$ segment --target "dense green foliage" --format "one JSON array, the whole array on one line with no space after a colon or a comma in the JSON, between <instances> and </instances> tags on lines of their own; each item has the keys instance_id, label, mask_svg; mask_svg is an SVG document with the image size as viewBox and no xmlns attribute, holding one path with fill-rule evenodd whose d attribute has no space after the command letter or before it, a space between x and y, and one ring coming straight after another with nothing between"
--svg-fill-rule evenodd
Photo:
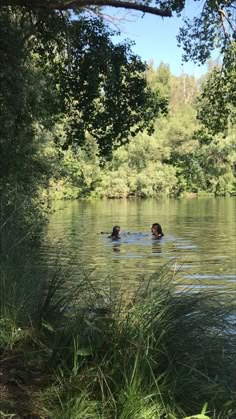
<instances>
[{"instance_id":1,"label":"dense green foliage","mask_svg":"<svg viewBox=\"0 0 236 419\"><path fill-rule=\"evenodd\" d=\"M199 118L202 122L213 134L218 133L224 133L236 124L236 46L236 42L233 42L230 48L226 52L223 61L222 68L215 67L207 80L203 90L199 105Z\"/></svg>"},{"instance_id":2,"label":"dense green foliage","mask_svg":"<svg viewBox=\"0 0 236 419\"><path fill-rule=\"evenodd\" d=\"M44 145L47 140L47 133L42 124L47 114L45 109L47 100L46 95L45 77L39 67L36 67L27 48L26 31L21 30L21 20L19 16L6 10L1 10L0 17L0 106L0 143L1 147L0 160L0 184L1 206L1 216L0 220L1 230L10 228L14 231L16 227L24 234L32 234L32 227L37 230L42 220L44 201L42 191L47 185L47 181L51 175L50 158L45 154ZM33 211L35 220L30 219Z\"/></svg>"},{"instance_id":3,"label":"dense green foliage","mask_svg":"<svg viewBox=\"0 0 236 419\"><path fill-rule=\"evenodd\" d=\"M145 65L133 54L129 42L113 45L109 37L114 33L99 19L87 17L77 11L76 18L71 20L69 13L5 6L0 8L0 52L1 112L0 119L1 165L1 218L3 225L12 213L11 222L32 236L43 219L42 215L49 210L48 189L49 183L51 196L74 198L87 196L108 197L178 195L185 193L206 193L223 194L235 192L235 48L229 23L230 41L225 47L223 70L216 68L207 77L202 87L197 80L184 74L179 77L172 76L167 65L161 64L157 70L150 65L144 77ZM168 6L179 12L184 5L173 2ZM218 23L211 17L211 24L216 28ZM169 102L169 114L165 116Z\"/></svg>"},{"instance_id":4,"label":"dense green foliage","mask_svg":"<svg viewBox=\"0 0 236 419\"><path fill-rule=\"evenodd\" d=\"M107 29L101 21L94 19L83 19L73 22L68 22L69 44L66 56L59 64L59 85L64 101L64 113L66 117L65 131L66 137L62 144L58 138L59 143L64 148L70 145L84 145L86 132L93 136L99 147L100 154L108 157L113 149L119 145L126 143L129 134L134 135L146 127L152 130L151 122L158 113L166 111L166 101L158 95L154 95L148 86L144 74L145 66L138 57L133 54L128 43L113 45L109 37L112 33Z\"/></svg>"},{"instance_id":5,"label":"dense green foliage","mask_svg":"<svg viewBox=\"0 0 236 419\"><path fill-rule=\"evenodd\" d=\"M153 90L158 92L169 101L169 114L156 120L154 133L149 135L145 132L132 138L128 144L119 148L113 152L112 160L103 164L99 154L95 139L91 136L87 138L84 146L75 152L71 149L64 154L59 172L60 181L53 184L53 190L57 189L56 197L76 198L83 196L110 197L123 197L136 195L144 197L166 195L177 196L181 194L191 193L224 195L235 191L235 165L236 161L235 146L235 123L234 116L236 107L233 100L234 96L235 82L233 76L235 69L230 65L230 76L226 73L222 81L222 72L216 68L209 72L202 84L193 77L183 74L178 77L171 75L168 66L161 64L157 70L150 65L147 74L147 79ZM212 85L228 87L232 100L228 101L222 90L217 89L212 92ZM228 85L224 82L227 77ZM216 101L220 101L217 108Z\"/></svg>"},{"instance_id":6,"label":"dense green foliage","mask_svg":"<svg viewBox=\"0 0 236 419\"><path fill-rule=\"evenodd\" d=\"M129 132L133 135L145 128L152 130L153 119L158 113L166 112L166 99L152 92L146 81L144 73L145 65L131 51L129 43L113 45L110 39L111 32L99 19L85 18L79 15L77 20L70 20L68 15L62 15L58 12L47 13L37 10L33 12L26 8L0 7L0 141L1 149L0 158L1 230L15 229L31 237L35 236L49 209L48 185L51 178L59 177L60 172L64 167L61 151L71 145L75 149L76 145L84 144L86 135L92 134L101 156L109 156L113 148L128 141Z\"/></svg>"},{"instance_id":7,"label":"dense green foliage","mask_svg":"<svg viewBox=\"0 0 236 419\"><path fill-rule=\"evenodd\" d=\"M76 277L76 285L64 281L68 274L54 274L52 279L42 267L29 238L35 238L50 208L50 198L54 196L73 198L89 196L108 197L178 195L189 192L223 194L235 192L235 48L231 34L220 38L220 45L225 51L223 72L215 68L201 87L192 76L173 77L166 65L148 69L132 51L129 42L113 45L111 41L112 32L99 18L93 19L78 11L73 15L31 7L31 1L6 1L0 4L0 290L0 350L4 367L2 379L16 372L12 359L23 359L24 373L40 374L40 385L52 366L58 370L58 380L50 378L43 406L48 406L47 416L62 418L97 417L148 418L165 416L171 418L201 410L207 398L213 415L235 415L233 395L233 356L235 349L234 336L228 334L230 318L225 307L209 297L189 292L178 294L164 274L158 278L159 289L146 290L122 310L110 312L110 307L98 307L92 284ZM213 47L218 21L216 13L223 4L207 1L206 10L211 7L210 26L204 26L204 18L199 29L205 28L199 55L188 43L186 53L203 62ZM184 6L184 1L157 2L163 12L167 6L179 14ZM4 409L3 415L14 415L14 403ZM68 305L75 307L74 316L69 316ZM32 415L32 406L24 411L23 415ZM181 34L183 40L188 39L187 31ZM106 315L97 316L101 308Z\"/></svg>"}]
</instances>

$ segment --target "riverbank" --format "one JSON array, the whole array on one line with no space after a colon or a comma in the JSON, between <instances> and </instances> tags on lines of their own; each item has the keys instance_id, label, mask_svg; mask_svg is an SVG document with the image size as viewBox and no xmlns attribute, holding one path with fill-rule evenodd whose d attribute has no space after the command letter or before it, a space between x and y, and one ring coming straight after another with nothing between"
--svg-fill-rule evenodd
<instances>
[{"instance_id":1,"label":"riverbank","mask_svg":"<svg viewBox=\"0 0 236 419\"><path fill-rule=\"evenodd\" d=\"M203 411L210 418L234 419L236 414L235 391L235 365L236 343L232 328L233 302L226 293L199 291L195 288L181 286L181 279L166 266L141 285L130 300L106 294L87 278L80 278L79 282L70 277L69 273L60 268L52 274L44 272L31 282L26 269L15 277L4 276L1 268L1 366L1 417L74 419L83 418L160 418L179 419L201 412L206 402L207 406Z\"/></svg>"},{"instance_id":2,"label":"riverbank","mask_svg":"<svg viewBox=\"0 0 236 419\"><path fill-rule=\"evenodd\" d=\"M236 196L235 190L216 192L201 190L202 189L196 190L181 191L181 189L173 186L172 190L166 189L167 190L159 189L153 182L150 187L143 190L139 190L138 187L133 190L128 186L123 185L121 188L102 188L98 186L96 190L87 190L86 192L79 187L73 184L69 179L57 181L51 179L50 184L49 193L53 200L71 200L78 199L76 200L91 199L134 199L161 198L174 198L178 199L183 198L188 198L217 197L221 196L224 197Z\"/></svg>"}]
</instances>

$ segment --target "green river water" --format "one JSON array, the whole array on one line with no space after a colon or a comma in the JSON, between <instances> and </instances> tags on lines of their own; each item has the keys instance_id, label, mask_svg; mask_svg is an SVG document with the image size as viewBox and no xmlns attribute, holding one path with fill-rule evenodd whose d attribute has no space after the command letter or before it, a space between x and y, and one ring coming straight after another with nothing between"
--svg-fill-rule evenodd
<instances>
[{"instance_id":1,"label":"green river water","mask_svg":"<svg viewBox=\"0 0 236 419\"><path fill-rule=\"evenodd\" d=\"M103 283L115 288L130 290L142 280L147 280L151 274L159 270L165 264L170 262L170 269L179 271L179 276L185 285L194 285L198 288L228 289L232 293L236 292L236 196L227 198L200 198L176 200L172 199L135 199L80 201L60 201L55 204L56 211L50 218L41 252L41 256L46 264L53 266L58 263L74 274L74 278L82 274L89 274L94 281ZM150 229L153 222L160 222L165 234L164 238L157 242L152 240ZM121 225L122 237L118 242L114 242L101 232L110 233L115 224Z\"/></svg>"}]
</instances>

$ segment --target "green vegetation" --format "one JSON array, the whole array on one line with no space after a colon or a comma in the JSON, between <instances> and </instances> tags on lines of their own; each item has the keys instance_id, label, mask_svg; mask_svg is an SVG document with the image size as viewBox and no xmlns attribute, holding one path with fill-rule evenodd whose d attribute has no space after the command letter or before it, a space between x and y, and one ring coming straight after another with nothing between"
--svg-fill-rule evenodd
<instances>
[{"instance_id":1,"label":"green vegetation","mask_svg":"<svg viewBox=\"0 0 236 419\"><path fill-rule=\"evenodd\" d=\"M50 197L64 198L95 197L159 196L163 195L178 196L191 193L223 195L235 193L235 43L232 38L224 44L222 69L214 67L201 82L185 74L178 77L172 75L167 65L162 64L156 69L150 64L148 69L132 51L130 42L113 45L110 37L115 34L100 19L87 17L80 13L71 21L69 13L48 12L38 9L5 6L0 8L1 74L1 134L1 219L5 220L20 207L24 215L14 224L22 227L22 232L37 229L50 208ZM211 49L211 45L206 42L204 51ZM187 40L187 32L183 32L182 41ZM211 26L215 22L211 15Z\"/></svg>"},{"instance_id":2,"label":"green vegetation","mask_svg":"<svg viewBox=\"0 0 236 419\"><path fill-rule=\"evenodd\" d=\"M26 8L10 7L0 7L0 79L1 85L0 92L0 142L1 146L0 161L0 219L2 234L1 249L4 253L7 236L34 239L39 237L41 229L50 211L51 201L49 186L53 178L57 182L64 178L69 159L64 163L62 150L73 143L73 150L79 145L86 142L85 137L92 134L101 158L110 154L112 149L126 143L130 132L136 133L146 128L151 130L154 116L166 111L166 99L153 93L148 86L144 73L145 66L138 57L133 54L128 42L114 46L110 39L111 32L100 19L79 16L77 20L71 21L68 15L63 15L57 12L45 13L41 10L33 12ZM89 180L86 175L80 187L84 196L94 179ZM85 164L85 174L95 170ZM73 173L73 167L68 169Z\"/></svg>"},{"instance_id":3,"label":"green vegetation","mask_svg":"<svg viewBox=\"0 0 236 419\"><path fill-rule=\"evenodd\" d=\"M0 6L1 112L0 118L1 162L1 220L5 220L18 209L18 217L13 216L15 227L34 237L50 208L50 198L153 196L178 196L191 193L223 195L235 193L235 42L231 39L224 51L222 70L215 68L201 82L184 74L179 77L172 76L167 65L162 64L156 69L150 64L148 69L132 51L130 42L113 45L110 37L114 34L101 19L88 17L80 13L72 20L69 13L48 12L38 9Z\"/></svg>"},{"instance_id":4,"label":"green vegetation","mask_svg":"<svg viewBox=\"0 0 236 419\"><path fill-rule=\"evenodd\" d=\"M236 155L235 150L236 137L234 113L236 108L234 100L235 88L234 67L229 65L231 69L229 75L226 67L224 78L220 69L215 68L209 72L201 83L194 78L183 74L178 77L171 75L168 66L161 64L156 70L151 64L146 73L148 81L154 92L158 92L169 101L169 110L168 115L159 117L154 124L154 131L150 136L146 131L131 138L129 143L113 151L112 158L108 161L104 161L99 155L99 149L93 136L87 136L83 147L75 151L71 148L63 153L59 177L59 182L53 180L51 189L58 198L75 198L87 196L96 197L117 198L131 196L153 197L166 195L175 196L194 193L200 194L226 195L235 192L236 183L235 176ZM231 103L226 95L226 87L230 93Z\"/></svg>"},{"instance_id":5,"label":"green vegetation","mask_svg":"<svg viewBox=\"0 0 236 419\"><path fill-rule=\"evenodd\" d=\"M0 292L1 417L34 415L56 418L180 418L202 411L198 417L227 418L235 418L235 335L231 334L231 302L219 293L215 296L181 288L167 270L152 276L148 288L139 290L127 301L120 301L118 297L108 298L104 289L100 290L87 278L76 276L76 280L61 269L53 274L41 266L38 249L42 228L50 212L52 198L109 197L179 195L189 193L229 194L235 192L235 40L231 20L232 2L206 2L201 21L197 21L200 36L200 48L193 49L191 31L197 26L190 24L180 35L180 41L185 43L187 55L204 62L213 48L216 34L223 56L223 68L211 71L202 83L184 74L179 77L172 76L167 65L161 64L158 69L146 65L133 53L129 41L115 45L110 41L114 33L102 19L85 13L79 2L3 0L0 8ZM132 2L132 8L170 17L172 12L181 13L185 1L158 1L156 6Z\"/></svg>"},{"instance_id":6,"label":"green vegetation","mask_svg":"<svg viewBox=\"0 0 236 419\"><path fill-rule=\"evenodd\" d=\"M132 418L184 418L202 410L211 418L233 418L236 412L235 395L235 360L236 343L232 328L233 303L226 294L212 293L184 287L178 274L173 274L168 266L153 276L130 297L112 296L110 290L102 289L85 277L74 278L59 268L53 275L38 270L36 288L34 272L32 278L29 267L21 264L14 273L1 258L1 333L0 338L2 371L1 388L1 414L36 415L43 418ZM15 389L12 396L11 389L13 380ZM16 251L7 258L15 257Z\"/></svg>"}]
</instances>

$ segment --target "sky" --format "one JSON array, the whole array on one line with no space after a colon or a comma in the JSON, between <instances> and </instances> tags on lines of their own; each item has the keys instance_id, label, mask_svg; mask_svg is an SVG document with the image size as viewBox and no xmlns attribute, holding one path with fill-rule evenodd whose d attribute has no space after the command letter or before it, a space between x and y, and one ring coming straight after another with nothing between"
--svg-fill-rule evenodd
<instances>
[{"instance_id":1,"label":"sky","mask_svg":"<svg viewBox=\"0 0 236 419\"><path fill-rule=\"evenodd\" d=\"M117 17L117 23L122 34L113 41L118 42L128 38L135 42L135 45L131 48L135 53L141 57L143 61L149 62L150 60L154 60L154 66L157 67L162 62L169 65L172 74L177 76L183 73L183 72L198 78L207 71L207 65L200 66L191 62L185 63L182 62L182 49L177 46L177 41L176 37L180 26L182 26L182 22L181 18L174 17L170 18L162 18L158 16L154 16L149 14L142 15L144 14L137 12L126 12L123 8L122 10L109 8L108 14ZM191 6L185 10L185 15L190 17L199 13L199 3L197 10L195 5L193 11L193 2L191 2ZM119 21L120 18L125 16L124 20Z\"/></svg>"}]
</instances>

